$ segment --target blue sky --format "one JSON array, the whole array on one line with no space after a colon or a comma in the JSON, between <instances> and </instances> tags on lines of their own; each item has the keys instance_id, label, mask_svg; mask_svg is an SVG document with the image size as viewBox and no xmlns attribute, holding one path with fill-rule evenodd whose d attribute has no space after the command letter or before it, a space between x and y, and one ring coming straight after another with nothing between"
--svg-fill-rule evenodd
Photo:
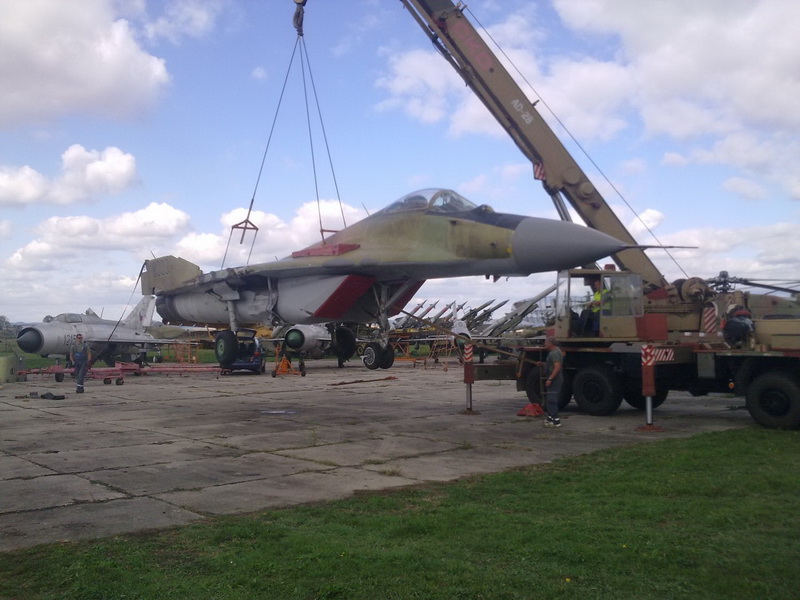
<instances>
[{"instance_id":1,"label":"blue sky","mask_svg":"<svg viewBox=\"0 0 800 600\"><path fill-rule=\"evenodd\" d=\"M292 0L0 0L0 247L0 313L13 321L39 321L45 314L93 309L115 318L138 299L134 283L144 258L173 253L210 269L219 268L232 224L245 218L295 41ZM796 33L800 4L791 0L726 0L651 2L628 0L473 0L468 7L502 47L541 96L664 243L698 247L674 253L687 275L709 277L724 269L742 277L800 279L800 218L800 48ZM530 165L453 72L397 0L307 0L304 38L348 224L417 188L446 186L499 211L556 218L548 197L531 176ZM296 57L254 204L253 220L261 227L252 260L270 260L317 241L319 228L299 61ZM442 280L425 284L419 298L480 302L493 298L520 300L551 284L553 273L510 281ZM337 229L342 222L322 137L317 126L313 131L324 226ZM653 243L618 197L571 142L565 143L641 243ZM658 251L650 254L670 279L684 275ZM250 246L230 248L227 264L244 264Z\"/></svg>"}]
</instances>

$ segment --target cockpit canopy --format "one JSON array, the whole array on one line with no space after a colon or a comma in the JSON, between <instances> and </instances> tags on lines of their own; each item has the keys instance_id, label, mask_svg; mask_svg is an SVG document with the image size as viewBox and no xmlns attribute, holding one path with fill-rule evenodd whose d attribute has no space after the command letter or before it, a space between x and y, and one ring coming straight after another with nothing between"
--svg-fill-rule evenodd
<instances>
[{"instance_id":1,"label":"cockpit canopy","mask_svg":"<svg viewBox=\"0 0 800 600\"><path fill-rule=\"evenodd\" d=\"M466 212L476 210L478 206L452 190L435 188L429 188L409 193L375 214L388 214L412 211L423 211L429 214L445 214ZM485 210L491 210L488 206Z\"/></svg>"},{"instance_id":2,"label":"cockpit canopy","mask_svg":"<svg viewBox=\"0 0 800 600\"><path fill-rule=\"evenodd\" d=\"M73 313L64 313L56 316L55 319L56 321L64 323L82 323L83 321L82 315Z\"/></svg>"}]
</instances>

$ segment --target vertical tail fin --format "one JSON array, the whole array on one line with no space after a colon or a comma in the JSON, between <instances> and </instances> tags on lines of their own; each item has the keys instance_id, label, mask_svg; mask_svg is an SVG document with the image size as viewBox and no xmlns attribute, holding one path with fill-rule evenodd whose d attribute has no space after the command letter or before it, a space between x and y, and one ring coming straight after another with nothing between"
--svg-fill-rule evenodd
<instances>
[{"instance_id":1,"label":"vertical tail fin","mask_svg":"<svg viewBox=\"0 0 800 600\"><path fill-rule=\"evenodd\" d=\"M202 270L196 265L184 259L170 255L145 261L143 271L141 275L141 288L142 294L147 295L169 290L183 286L202 274Z\"/></svg>"},{"instance_id":2,"label":"vertical tail fin","mask_svg":"<svg viewBox=\"0 0 800 600\"><path fill-rule=\"evenodd\" d=\"M143 330L151 324L153 315L155 308L155 296L149 295L145 295L122 322L126 326L138 330Z\"/></svg>"}]
</instances>

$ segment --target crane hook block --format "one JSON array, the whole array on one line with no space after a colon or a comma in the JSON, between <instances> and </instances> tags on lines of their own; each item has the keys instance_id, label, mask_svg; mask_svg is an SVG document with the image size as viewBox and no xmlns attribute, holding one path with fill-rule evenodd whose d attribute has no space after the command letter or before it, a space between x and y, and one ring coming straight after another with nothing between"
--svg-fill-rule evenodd
<instances>
[{"instance_id":1,"label":"crane hook block","mask_svg":"<svg viewBox=\"0 0 800 600\"><path fill-rule=\"evenodd\" d=\"M295 0L296 8L293 18L293 24L297 32L298 36L303 36L303 29L304 7L306 4L307 0Z\"/></svg>"}]
</instances>

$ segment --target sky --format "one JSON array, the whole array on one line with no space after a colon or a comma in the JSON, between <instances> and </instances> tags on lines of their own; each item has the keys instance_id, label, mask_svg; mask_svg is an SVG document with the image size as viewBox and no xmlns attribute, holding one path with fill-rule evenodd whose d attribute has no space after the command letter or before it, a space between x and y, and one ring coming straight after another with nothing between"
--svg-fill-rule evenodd
<instances>
[{"instance_id":1,"label":"sky","mask_svg":"<svg viewBox=\"0 0 800 600\"><path fill-rule=\"evenodd\" d=\"M116 319L138 301L137 277L145 259L173 253L210 270L231 265L274 260L319 240L320 216L324 228L338 230L416 189L442 186L502 212L558 218L526 159L432 45L398 0L307 0L301 62L292 21L293 0L0 0L0 314L15 322L89 309ZM483 26L528 82L521 84L576 159L640 243L694 246L690 249L648 252L669 279L687 276L712 277L725 270L738 277L800 280L800 42L797 35L800 5L796 0L534 0L471 0L468 16ZM519 300L532 296L555 281L552 273L492 282L479 278L429 280L409 306L423 299L480 303L493 298ZM231 239L231 225L245 220L251 199L258 236Z\"/></svg>"}]
</instances>

